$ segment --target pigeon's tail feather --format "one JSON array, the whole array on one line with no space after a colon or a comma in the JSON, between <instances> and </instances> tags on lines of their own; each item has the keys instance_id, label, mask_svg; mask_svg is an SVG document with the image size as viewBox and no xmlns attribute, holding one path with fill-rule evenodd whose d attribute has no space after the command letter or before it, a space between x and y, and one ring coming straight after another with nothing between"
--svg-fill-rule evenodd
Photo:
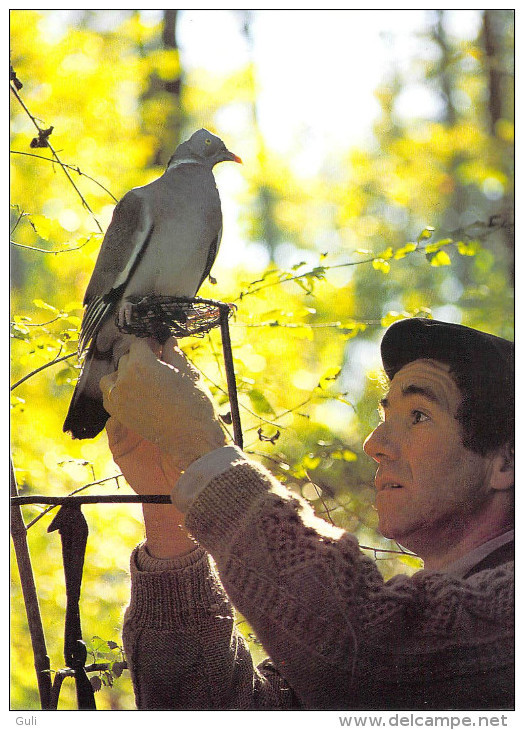
<instances>
[{"instance_id":1,"label":"pigeon's tail feather","mask_svg":"<svg viewBox=\"0 0 524 730\"><path fill-rule=\"evenodd\" d=\"M109 417L100 400L91 397L81 392L77 397L72 400L63 428L64 432L70 432L73 438L80 439L93 438L102 431Z\"/></svg>"},{"instance_id":2,"label":"pigeon's tail feather","mask_svg":"<svg viewBox=\"0 0 524 730\"><path fill-rule=\"evenodd\" d=\"M102 395L99 384L102 377L114 371L114 367L111 358L97 358L94 353L95 346L93 343L84 361L80 377L76 385L66 418L63 427L63 432L70 432L73 438L78 439L94 438L104 427L109 415L103 406Z\"/></svg>"}]
</instances>

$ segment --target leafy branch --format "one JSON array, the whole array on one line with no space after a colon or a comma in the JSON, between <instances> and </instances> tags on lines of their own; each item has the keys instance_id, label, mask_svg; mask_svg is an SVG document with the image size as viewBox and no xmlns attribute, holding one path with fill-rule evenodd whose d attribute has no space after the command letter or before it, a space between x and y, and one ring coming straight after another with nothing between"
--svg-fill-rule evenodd
<instances>
[{"instance_id":1,"label":"leafy branch","mask_svg":"<svg viewBox=\"0 0 524 730\"><path fill-rule=\"evenodd\" d=\"M381 252L357 261L350 261L329 265L319 264L305 271L298 271L305 265L304 261L295 265L289 270L270 269L260 278L248 284L246 289L242 290L234 301L238 301L263 290L289 282L296 282L308 295L313 292L315 282L325 280L327 271L368 264L385 274L389 273L391 261L396 261L415 254L425 255L431 266L445 266L451 263L445 248L455 246L460 255L473 256L478 252L478 244L496 231L508 228L510 224L501 216L492 216L487 222L477 221L451 232L448 237L431 243L423 243L432 237L435 229L429 225L425 227L414 242L409 242L395 249L390 246ZM322 254L321 259L325 259L328 254ZM366 255L371 251L360 251Z\"/></svg>"}]
</instances>

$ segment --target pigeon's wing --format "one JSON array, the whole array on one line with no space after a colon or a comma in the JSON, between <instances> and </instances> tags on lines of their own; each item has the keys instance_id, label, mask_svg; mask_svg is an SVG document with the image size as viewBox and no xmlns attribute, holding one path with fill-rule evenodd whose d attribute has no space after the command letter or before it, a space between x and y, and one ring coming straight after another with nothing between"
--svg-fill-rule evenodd
<instances>
[{"instance_id":1,"label":"pigeon's wing","mask_svg":"<svg viewBox=\"0 0 524 730\"><path fill-rule=\"evenodd\" d=\"M108 228L84 298L85 309L79 342L79 353L84 351L107 315L115 306L125 285L148 244L153 228L153 223L147 200L132 190L125 195L115 208L112 220Z\"/></svg>"},{"instance_id":2,"label":"pigeon's wing","mask_svg":"<svg viewBox=\"0 0 524 730\"><path fill-rule=\"evenodd\" d=\"M200 288L205 280L209 275L218 253L219 248L222 236L223 229L221 225L217 235L210 245L205 267L203 274L197 289L197 293Z\"/></svg>"}]
</instances>

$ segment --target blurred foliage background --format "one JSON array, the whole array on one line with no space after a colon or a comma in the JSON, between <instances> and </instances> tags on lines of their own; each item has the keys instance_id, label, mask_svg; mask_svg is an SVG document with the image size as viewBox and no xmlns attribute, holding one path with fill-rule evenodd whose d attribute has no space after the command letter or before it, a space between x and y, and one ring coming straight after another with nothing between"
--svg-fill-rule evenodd
<instances>
[{"instance_id":1,"label":"blurred foliage background","mask_svg":"<svg viewBox=\"0 0 524 730\"><path fill-rule=\"evenodd\" d=\"M458 321L512 339L514 276L513 215L514 19L512 10L442 11L389 11L392 28L379 39L398 61L382 65L374 94L374 115L365 140L352 138L351 121L359 117L359 96L351 80L364 77L368 59L380 50L366 48L365 35L347 65L330 57L330 29L349 34L355 20L371 29L380 11L193 11L11 10L11 190L12 454L19 494L65 495L82 488L91 493L131 493L109 456L105 434L92 441L76 442L61 430L78 368L75 352L83 295L116 199L160 175L176 144L202 125L212 129L244 160L244 166L219 166L215 171L223 203L226 232L213 274L218 284L205 283L199 294L235 303L239 309L230 323L246 450L312 503L319 514L352 531L376 557L386 577L419 568L419 562L376 534L373 501L373 466L360 450L363 439L377 423L376 404L381 385L378 345L384 328L397 318L418 315ZM143 535L140 506L86 506L83 510L90 527L81 603L84 638L94 659L120 663L120 629L129 589L128 564L130 551ZM52 669L63 667L62 646L65 594L58 534L45 532L56 510L23 507ZM17 567L13 560L11 625L12 709L40 707ZM182 343L186 353L203 373L224 415L228 410L219 331ZM128 671L101 673L97 704L100 709L130 709L135 706ZM289 94L274 101L259 72L269 55L278 62ZM337 116L335 134L317 132L312 117L296 114L297 89L305 89L315 119ZM230 46L241 49L234 64L210 64L207 46L212 35L224 58ZM288 66L311 69L299 55L299 40L315 57L314 77L286 76ZM60 708L75 708L73 687L65 681ZM417 14L413 30L399 35L399 24ZM291 19L299 38L280 42ZM240 623L255 651L261 654L245 623ZM47 139L63 165L55 161Z\"/></svg>"}]
</instances>

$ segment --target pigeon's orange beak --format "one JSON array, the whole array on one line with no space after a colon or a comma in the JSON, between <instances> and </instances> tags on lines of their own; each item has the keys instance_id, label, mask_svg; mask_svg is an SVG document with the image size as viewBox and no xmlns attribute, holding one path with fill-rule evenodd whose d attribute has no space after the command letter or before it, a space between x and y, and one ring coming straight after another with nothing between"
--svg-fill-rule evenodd
<instances>
[{"instance_id":1,"label":"pigeon's orange beak","mask_svg":"<svg viewBox=\"0 0 524 730\"><path fill-rule=\"evenodd\" d=\"M232 161L236 162L240 164L243 164L243 162L241 158L233 153L228 151L228 153L230 156L228 159Z\"/></svg>"}]
</instances>

